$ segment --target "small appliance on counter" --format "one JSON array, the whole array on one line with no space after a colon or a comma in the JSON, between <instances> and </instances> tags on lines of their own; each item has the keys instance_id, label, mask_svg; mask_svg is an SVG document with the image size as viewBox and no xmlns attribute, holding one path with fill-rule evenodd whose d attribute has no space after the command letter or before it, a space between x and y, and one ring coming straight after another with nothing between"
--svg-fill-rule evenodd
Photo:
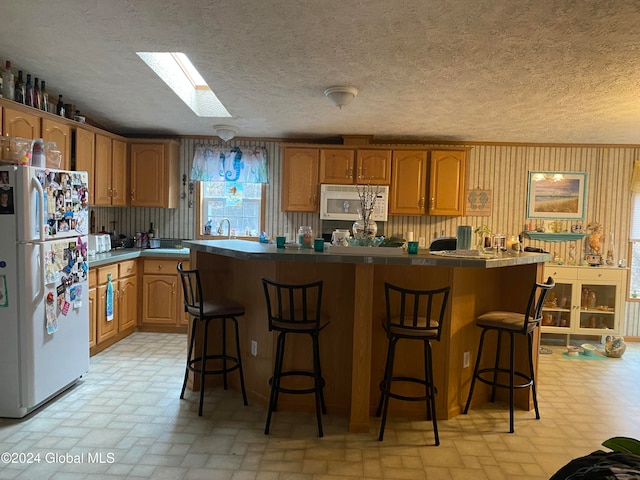
<instances>
[{"instance_id":1,"label":"small appliance on counter","mask_svg":"<svg viewBox=\"0 0 640 480\"><path fill-rule=\"evenodd\" d=\"M88 248L89 252L102 253L107 252L111 250L111 236L108 234L90 234L89 237L89 243Z\"/></svg>"}]
</instances>

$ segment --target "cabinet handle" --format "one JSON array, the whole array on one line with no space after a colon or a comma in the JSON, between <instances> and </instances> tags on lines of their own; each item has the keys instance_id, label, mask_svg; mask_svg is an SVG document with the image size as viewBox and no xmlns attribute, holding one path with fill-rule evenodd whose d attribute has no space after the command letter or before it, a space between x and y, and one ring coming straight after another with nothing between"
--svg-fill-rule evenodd
<instances>
[{"instance_id":1,"label":"cabinet handle","mask_svg":"<svg viewBox=\"0 0 640 480\"><path fill-rule=\"evenodd\" d=\"M362 167L359 166L358 168L358 172L357 176L359 180L360 179L362 178Z\"/></svg>"},{"instance_id":2,"label":"cabinet handle","mask_svg":"<svg viewBox=\"0 0 640 480\"><path fill-rule=\"evenodd\" d=\"M434 208L435 200L433 197L430 200L430 206L431 204L430 208L432 209Z\"/></svg>"},{"instance_id":3,"label":"cabinet handle","mask_svg":"<svg viewBox=\"0 0 640 480\"><path fill-rule=\"evenodd\" d=\"M175 294L176 292L175 286L175 282L173 283L172 284L172 294Z\"/></svg>"},{"instance_id":4,"label":"cabinet handle","mask_svg":"<svg viewBox=\"0 0 640 480\"><path fill-rule=\"evenodd\" d=\"M346 171L346 178L352 178L353 176L353 167L349 167Z\"/></svg>"},{"instance_id":5,"label":"cabinet handle","mask_svg":"<svg viewBox=\"0 0 640 480\"><path fill-rule=\"evenodd\" d=\"M159 266L158 264L158 268L160 271L163 267L163 266L161 263Z\"/></svg>"},{"instance_id":6,"label":"cabinet handle","mask_svg":"<svg viewBox=\"0 0 640 480\"><path fill-rule=\"evenodd\" d=\"M114 189L113 192L113 197L117 197L118 195L117 189Z\"/></svg>"},{"instance_id":7,"label":"cabinet handle","mask_svg":"<svg viewBox=\"0 0 640 480\"><path fill-rule=\"evenodd\" d=\"M131 190L131 192L130 197L132 201L135 197L135 190Z\"/></svg>"},{"instance_id":8,"label":"cabinet handle","mask_svg":"<svg viewBox=\"0 0 640 480\"><path fill-rule=\"evenodd\" d=\"M421 208L425 207L424 206L425 200L423 196L419 201L418 203L418 207Z\"/></svg>"},{"instance_id":9,"label":"cabinet handle","mask_svg":"<svg viewBox=\"0 0 640 480\"><path fill-rule=\"evenodd\" d=\"M312 197L312 203L314 207L316 207L317 195L315 192Z\"/></svg>"},{"instance_id":10,"label":"cabinet handle","mask_svg":"<svg viewBox=\"0 0 640 480\"><path fill-rule=\"evenodd\" d=\"M113 197L113 191L110 187L108 190L108 195L109 197Z\"/></svg>"}]
</instances>

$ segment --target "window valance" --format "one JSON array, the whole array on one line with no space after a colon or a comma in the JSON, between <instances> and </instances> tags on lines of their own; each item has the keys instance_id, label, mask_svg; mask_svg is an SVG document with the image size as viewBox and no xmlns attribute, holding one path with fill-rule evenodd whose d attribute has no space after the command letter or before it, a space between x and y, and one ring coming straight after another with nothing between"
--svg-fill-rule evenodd
<instances>
[{"instance_id":1,"label":"window valance","mask_svg":"<svg viewBox=\"0 0 640 480\"><path fill-rule=\"evenodd\" d=\"M226 181L248 183L268 183L267 170L267 150L263 147L223 147L211 145L196 145L191 174L191 180L214 182L222 182Z\"/></svg>"}]
</instances>

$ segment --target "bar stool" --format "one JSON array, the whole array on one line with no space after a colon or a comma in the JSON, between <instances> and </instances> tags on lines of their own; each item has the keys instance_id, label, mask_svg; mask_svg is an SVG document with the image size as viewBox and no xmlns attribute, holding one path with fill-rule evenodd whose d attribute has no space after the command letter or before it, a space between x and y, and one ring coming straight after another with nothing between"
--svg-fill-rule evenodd
<instances>
[{"instance_id":1,"label":"bar stool","mask_svg":"<svg viewBox=\"0 0 640 480\"><path fill-rule=\"evenodd\" d=\"M323 437L322 419L321 414L326 413L326 408L323 391L325 382L322 376L320 360L318 339L320 331L330 322L321 321L322 281L304 284L283 284L262 278L267 308L269 330L278 332L277 337L276 352L273 377L269 380L271 388L265 431L265 435L269 434L272 413L276 411L279 393L296 394L315 394L315 401L318 431L318 436ZM285 351L285 341L288 334L301 334L310 335L312 342L313 371L289 370L283 370L283 363ZM309 388L287 387L282 385L281 380L295 376L311 377L313 381L313 386Z\"/></svg>"},{"instance_id":2,"label":"bar stool","mask_svg":"<svg viewBox=\"0 0 640 480\"><path fill-rule=\"evenodd\" d=\"M514 433L514 390L527 388L531 387L536 418L540 420L536 391L535 377L533 361L533 335L542 318L541 311L548 291L554 287L555 283L552 277L548 277L546 283L534 283L524 313L504 311L490 311L479 316L476 321L476 325L482 329L474 371L467 401L463 413L467 415L470 405L476 380L491 386L491 394L490 401L495 403L496 388L509 389L509 410L510 414L509 433ZM497 332L497 343L494 366L486 368L480 368L485 335L492 331ZM522 335L527 338L528 352L527 351L529 373L515 370L515 335ZM502 338L503 333L508 334L510 341L509 365L507 369L500 365L500 357ZM513 383L516 376L522 383ZM508 379L503 378L507 375Z\"/></svg>"},{"instance_id":3,"label":"bar stool","mask_svg":"<svg viewBox=\"0 0 640 480\"><path fill-rule=\"evenodd\" d=\"M384 377L380 385L381 394L376 415L382 417L378 441L383 441L389 402L390 398L408 401L426 401L427 413L427 418L431 417L436 445L439 445L435 400L437 389L434 384L432 351L430 340L439 341L441 335L450 287L431 290L411 290L385 283L386 319L383 327L388 337L388 349ZM424 379L404 376L393 376L395 353L397 344L401 339L423 341ZM393 382L408 382L425 386L425 395L416 396L402 395L391 391Z\"/></svg>"},{"instance_id":4,"label":"bar stool","mask_svg":"<svg viewBox=\"0 0 640 480\"><path fill-rule=\"evenodd\" d=\"M184 308L193 318L191 329L188 353L184 379L180 396L183 400L189 371L200 374L199 416L202 417L205 379L207 375L223 375L224 390L228 387L227 374L235 370L239 370L240 382L244 405L248 405L244 382L239 337L237 317L245 314L244 306L232 300L214 300L203 298L202 287L198 270L183 270L181 261L177 267L182 282L184 297ZM221 341L222 354L207 355L208 335L209 326L212 320L221 321L222 330ZM235 334L235 356L228 354L226 344L226 329L227 319L233 323ZM194 358L194 349L197 323L205 323L202 332L202 353ZM220 369L207 369L207 362L216 361L223 361Z\"/></svg>"}]
</instances>

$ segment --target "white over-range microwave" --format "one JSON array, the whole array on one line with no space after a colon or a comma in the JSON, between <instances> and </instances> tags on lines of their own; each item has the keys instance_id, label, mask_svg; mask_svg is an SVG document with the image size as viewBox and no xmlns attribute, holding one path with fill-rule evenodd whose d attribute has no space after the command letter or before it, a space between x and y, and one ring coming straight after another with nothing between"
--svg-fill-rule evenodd
<instances>
[{"instance_id":1,"label":"white over-range microwave","mask_svg":"<svg viewBox=\"0 0 640 480\"><path fill-rule=\"evenodd\" d=\"M360 199L357 186L353 185L321 184L320 200L320 218L324 220L358 220L358 212L361 208ZM388 217L388 195L389 187L381 185L379 186L370 186L369 188L377 189L376 199L372 219L376 221L387 221Z\"/></svg>"}]
</instances>

